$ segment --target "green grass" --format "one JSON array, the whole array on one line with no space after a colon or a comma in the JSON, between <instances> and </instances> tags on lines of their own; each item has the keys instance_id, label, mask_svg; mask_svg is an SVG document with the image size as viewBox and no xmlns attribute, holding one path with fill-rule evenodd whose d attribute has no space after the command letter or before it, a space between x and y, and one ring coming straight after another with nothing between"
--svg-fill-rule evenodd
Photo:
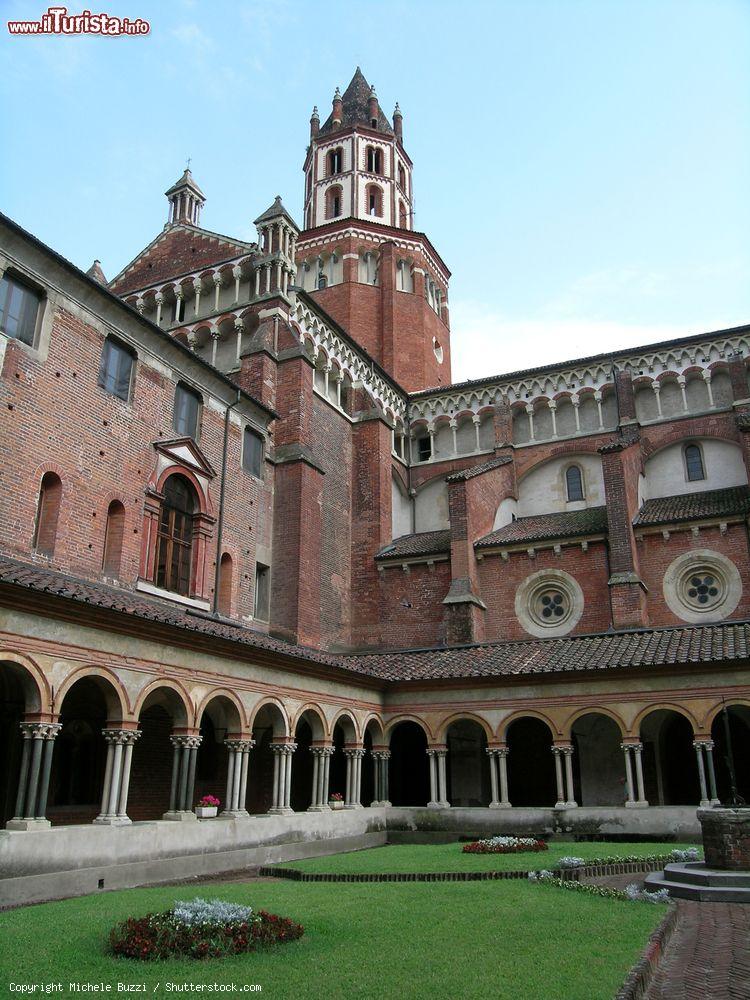
<instances>
[{"instance_id":1,"label":"green grass","mask_svg":"<svg viewBox=\"0 0 750 1000\"><path fill-rule=\"evenodd\" d=\"M308 872L356 874L418 872L469 872L493 870L506 870L523 871L555 868L557 860L565 855L589 859L614 856L664 854L677 847L684 848L693 845L654 843L552 842L547 851L512 854L490 854L486 855L464 854L460 843L436 845L393 845L287 863L280 867L292 867Z\"/></svg>"},{"instance_id":2,"label":"green grass","mask_svg":"<svg viewBox=\"0 0 750 1000\"><path fill-rule=\"evenodd\" d=\"M508 1000L610 1000L643 949L648 936L665 912L665 907L607 900L519 882L407 884L302 884L281 881L146 889L107 893L0 913L0 984L63 982L66 997L69 982L108 982L115 997L118 983L145 983L148 995L164 996L166 982L262 985L262 996L285 1000L343 1000L378 997L433 1000L437 997ZM176 898L192 898L199 895L248 903L302 921L306 935L298 942L264 953L204 962L179 961L140 963L110 957L105 950L109 927L125 917L168 908Z\"/></svg>"}]
</instances>

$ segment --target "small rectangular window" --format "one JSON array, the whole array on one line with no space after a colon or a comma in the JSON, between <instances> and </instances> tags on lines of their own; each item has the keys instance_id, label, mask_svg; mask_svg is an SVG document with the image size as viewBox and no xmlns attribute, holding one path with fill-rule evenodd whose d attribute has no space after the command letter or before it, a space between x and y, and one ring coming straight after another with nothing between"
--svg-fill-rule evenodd
<instances>
[{"instance_id":1,"label":"small rectangular window","mask_svg":"<svg viewBox=\"0 0 750 1000\"><path fill-rule=\"evenodd\" d=\"M17 339L30 346L34 344L38 313L41 300L40 294L17 279L5 273L0 281L0 330L9 337Z\"/></svg>"},{"instance_id":2,"label":"small rectangular window","mask_svg":"<svg viewBox=\"0 0 750 1000\"><path fill-rule=\"evenodd\" d=\"M431 439L429 436L419 437L417 444L418 444L418 460L421 462L429 461L432 455Z\"/></svg>"},{"instance_id":3,"label":"small rectangular window","mask_svg":"<svg viewBox=\"0 0 750 1000\"><path fill-rule=\"evenodd\" d=\"M270 606L270 567L256 562L254 607L254 617L258 620L265 622L269 620Z\"/></svg>"},{"instance_id":4,"label":"small rectangular window","mask_svg":"<svg viewBox=\"0 0 750 1000\"><path fill-rule=\"evenodd\" d=\"M193 390L183 385L177 385L175 393L173 424L174 430L181 436L197 439L200 410L202 403L200 396Z\"/></svg>"},{"instance_id":5,"label":"small rectangular window","mask_svg":"<svg viewBox=\"0 0 750 1000\"><path fill-rule=\"evenodd\" d=\"M264 440L262 436L249 427L245 427L244 436L242 458L242 464L243 468L257 478L262 478L262 469L264 446Z\"/></svg>"},{"instance_id":6,"label":"small rectangular window","mask_svg":"<svg viewBox=\"0 0 750 1000\"><path fill-rule=\"evenodd\" d=\"M107 392L127 401L130 395L132 375L135 359L132 351L112 338L106 338L102 354L98 384Z\"/></svg>"}]
</instances>

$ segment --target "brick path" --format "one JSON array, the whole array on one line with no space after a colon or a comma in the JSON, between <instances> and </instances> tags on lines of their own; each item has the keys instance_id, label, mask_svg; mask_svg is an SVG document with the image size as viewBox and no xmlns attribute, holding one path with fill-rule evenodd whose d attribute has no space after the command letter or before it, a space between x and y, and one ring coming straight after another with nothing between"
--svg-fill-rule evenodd
<instances>
[{"instance_id":1,"label":"brick path","mask_svg":"<svg viewBox=\"0 0 750 1000\"><path fill-rule=\"evenodd\" d=\"M646 1000L748 1000L750 996L750 905L726 903L701 903L681 901L679 924L667 946L666 953L653 979Z\"/></svg>"}]
</instances>

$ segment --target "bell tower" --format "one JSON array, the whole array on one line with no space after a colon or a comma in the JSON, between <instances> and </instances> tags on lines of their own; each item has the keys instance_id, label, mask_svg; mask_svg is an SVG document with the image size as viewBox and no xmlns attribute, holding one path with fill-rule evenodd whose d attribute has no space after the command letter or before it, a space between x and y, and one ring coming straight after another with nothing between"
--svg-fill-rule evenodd
<instances>
[{"instance_id":1,"label":"bell tower","mask_svg":"<svg viewBox=\"0 0 750 1000\"><path fill-rule=\"evenodd\" d=\"M310 118L310 138L303 169L305 177L304 228L297 245L297 281L405 390L414 391L450 383L450 341L447 292L450 272L426 236L414 229L412 162L403 146L403 115L397 103L390 121L383 112L374 85L369 84L358 66L343 95L336 86L329 115L322 123L316 106Z\"/></svg>"}]
</instances>

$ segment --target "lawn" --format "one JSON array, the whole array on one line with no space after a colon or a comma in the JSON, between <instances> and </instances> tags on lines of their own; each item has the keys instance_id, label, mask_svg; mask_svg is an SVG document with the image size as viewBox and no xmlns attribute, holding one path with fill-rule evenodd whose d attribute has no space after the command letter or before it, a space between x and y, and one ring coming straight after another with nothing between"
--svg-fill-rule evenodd
<instances>
[{"instance_id":1,"label":"lawn","mask_svg":"<svg viewBox=\"0 0 750 1000\"><path fill-rule=\"evenodd\" d=\"M573 856L588 859L632 855L666 854L674 848L685 848L693 845L654 843L564 842L552 842L547 851L512 854L490 854L486 855L464 854L460 843L436 845L392 845L287 863L280 867L292 867L308 872L356 874L418 872L469 872L493 870L512 870L521 871L556 868L556 860L564 856Z\"/></svg>"},{"instance_id":2,"label":"lawn","mask_svg":"<svg viewBox=\"0 0 750 1000\"><path fill-rule=\"evenodd\" d=\"M610 1000L644 947L648 936L665 912L665 906L614 901L521 882L370 884L309 884L270 882L144 889L107 893L0 913L0 983L63 983L65 996L70 982L111 984L112 995L118 995L118 983L144 983L147 994L165 995L168 983L234 984L241 993L245 984L260 984L263 996L286 1000L369 998L485 998L497 1000ZM198 895L242 902L295 918L306 926L303 939L270 952L213 961L138 963L106 955L107 931L116 920L170 907L175 899L193 898Z\"/></svg>"}]
</instances>

